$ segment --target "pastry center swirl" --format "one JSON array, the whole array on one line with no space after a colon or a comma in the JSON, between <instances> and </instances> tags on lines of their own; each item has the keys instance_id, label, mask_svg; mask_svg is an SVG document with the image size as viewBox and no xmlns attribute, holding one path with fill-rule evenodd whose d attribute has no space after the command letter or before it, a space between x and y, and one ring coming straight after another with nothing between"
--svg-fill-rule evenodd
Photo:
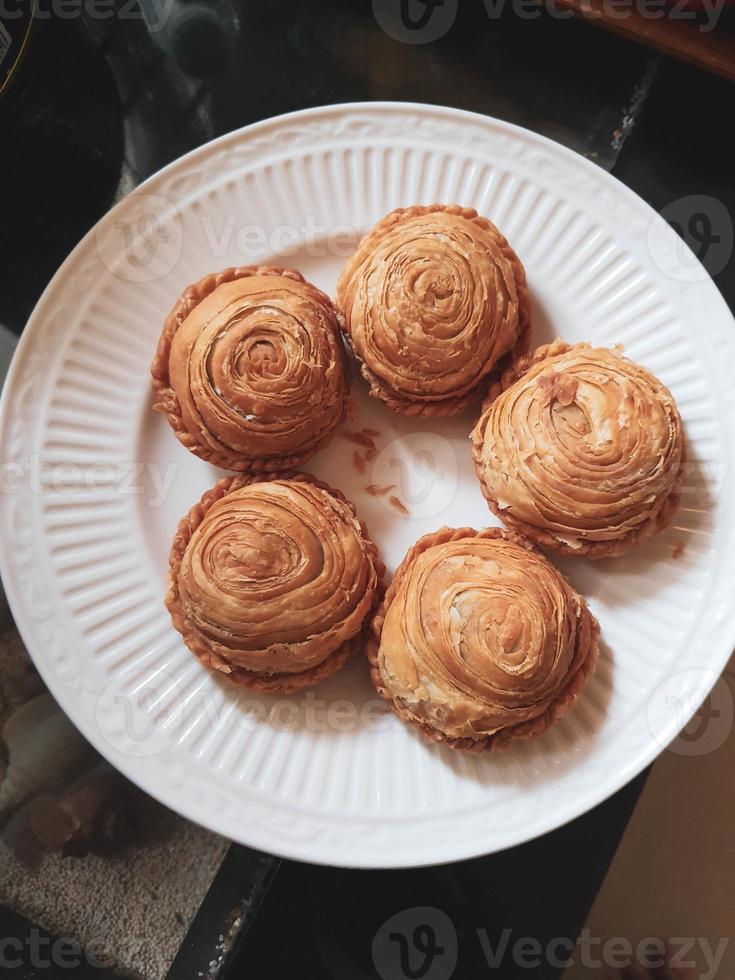
<instances>
[{"instance_id":1,"label":"pastry center swirl","mask_svg":"<svg viewBox=\"0 0 735 980\"><path fill-rule=\"evenodd\" d=\"M246 415L254 412L257 403L263 407L268 403L282 403L285 390L296 396L298 405L303 397L298 390L309 381L309 372L320 365L313 363L309 333L286 314L275 315L278 311L267 313L257 310L232 321L207 340L206 371L201 401L218 402L224 411L234 409Z\"/></svg>"},{"instance_id":2,"label":"pastry center swirl","mask_svg":"<svg viewBox=\"0 0 735 980\"><path fill-rule=\"evenodd\" d=\"M397 311L396 339L411 343L422 335L439 341L448 342L465 332L470 324L473 295L472 271L466 259L451 248L434 244L429 257L425 243L413 242L397 250L390 258L386 271L383 301L388 309Z\"/></svg>"},{"instance_id":3,"label":"pastry center swirl","mask_svg":"<svg viewBox=\"0 0 735 980\"><path fill-rule=\"evenodd\" d=\"M450 625L451 648L462 661L469 662L473 649L481 657L495 664L500 671L513 672L523 664L530 641L533 636L543 632L543 625L540 621L536 611L528 602L528 596L517 589L501 596L494 588L478 586L465 587L452 600L445 614Z\"/></svg>"},{"instance_id":4,"label":"pastry center swirl","mask_svg":"<svg viewBox=\"0 0 735 980\"><path fill-rule=\"evenodd\" d=\"M294 542L285 537L277 530L258 530L247 524L239 524L234 528L226 528L202 545L200 558L202 565L214 579L234 582L240 591L268 581L290 579L294 576L301 562L301 552Z\"/></svg>"},{"instance_id":5,"label":"pastry center swirl","mask_svg":"<svg viewBox=\"0 0 735 980\"><path fill-rule=\"evenodd\" d=\"M283 345L270 339L257 338L252 343L240 347L235 354L234 361L235 370L240 377L244 375L274 378L282 375L287 362Z\"/></svg>"}]
</instances>

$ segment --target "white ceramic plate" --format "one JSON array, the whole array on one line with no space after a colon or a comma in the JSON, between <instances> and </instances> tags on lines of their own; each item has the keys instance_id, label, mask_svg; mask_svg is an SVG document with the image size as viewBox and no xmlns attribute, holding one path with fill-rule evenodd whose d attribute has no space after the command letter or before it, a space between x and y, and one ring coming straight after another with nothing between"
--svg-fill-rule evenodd
<instances>
[{"instance_id":1,"label":"white ceramic plate","mask_svg":"<svg viewBox=\"0 0 735 980\"><path fill-rule=\"evenodd\" d=\"M278 854L321 863L370 867L409 866L466 858L517 844L579 815L630 780L677 734L718 676L735 640L732 604L735 562L732 461L735 442L735 334L731 315L711 281L661 218L610 175L561 146L506 123L450 109L406 104L357 104L301 112L254 125L204 146L163 170L113 209L72 253L51 282L22 336L2 401L3 490L0 503L2 569L5 586L24 639L52 693L87 738L124 773L170 807L230 838ZM470 757L427 744L379 706L360 657L322 686L286 699L239 694L204 670L183 646L162 605L168 545L177 520L220 473L186 452L151 408L148 369L163 317L184 286L210 271L260 260L294 266L329 293L358 233L395 206L437 201L471 205L500 225L525 264L534 301L534 339L618 343L672 387L686 424L691 464L682 507L673 527L621 560L560 563L600 620L604 642L600 666L573 713L543 737L500 756ZM354 446L340 436L307 467L355 500L391 571L415 538L442 525L493 524L473 475L467 436L472 419L404 421L367 398L358 381L356 427L380 430L379 455L363 476L352 464ZM364 490L371 483L397 483L410 518Z\"/></svg>"}]
</instances>

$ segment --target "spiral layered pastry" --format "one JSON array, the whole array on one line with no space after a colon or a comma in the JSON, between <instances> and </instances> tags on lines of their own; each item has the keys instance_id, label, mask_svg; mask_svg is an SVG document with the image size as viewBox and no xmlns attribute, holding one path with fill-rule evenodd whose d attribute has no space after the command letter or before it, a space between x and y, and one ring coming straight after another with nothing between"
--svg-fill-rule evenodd
<instances>
[{"instance_id":1,"label":"spiral layered pastry","mask_svg":"<svg viewBox=\"0 0 735 980\"><path fill-rule=\"evenodd\" d=\"M403 720L418 727L427 737L456 749L472 751L503 750L516 740L537 736L567 712L584 686L596 662L600 628L583 601L533 545L514 533L494 528L482 530L445 528L422 538L409 550L373 619L368 651L374 686Z\"/></svg>"},{"instance_id":2,"label":"spiral layered pastry","mask_svg":"<svg viewBox=\"0 0 735 980\"><path fill-rule=\"evenodd\" d=\"M383 568L365 527L342 494L307 474L296 474L288 478L259 482L252 478L235 476L222 479L180 522L170 550L167 607L186 644L205 666L248 688L269 692L287 692L311 685L334 673L359 643L364 624L375 603Z\"/></svg>"},{"instance_id":3,"label":"spiral layered pastry","mask_svg":"<svg viewBox=\"0 0 735 980\"><path fill-rule=\"evenodd\" d=\"M564 553L595 558L620 555L667 524L677 506L683 470L685 446L681 420L672 394L651 373L614 350L556 341L519 360L490 392L483 412L472 434L475 467L490 508L508 525L540 544Z\"/></svg>"},{"instance_id":4,"label":"spiral layered pastry","mask_svg":"<svg viewBox=\"0 0 735 980\"><path fill-rule=\"evenodd\" d=\"M326 444L345 414L349 389L345 355L336 318L330 299L296 272L269 267L241 267L205 277L185 290L166 320L151 370L156 397L154 408L165 415L182 444L199 457L225 469L247 473L274 473L298 466Z\"/></svg>"},{"instance_id":5,"label":"spiral layered pastry","mask_svg":"<svg viewBox=\"0 0 735 980\"><path fill-rule=\"evenodd\" d=\"M530 324L530 302L523 265L498 229L474 210L457 206L431 205L395 210L368 232L338 281L336 301L342 326L374 396L383 400L394 413L413 415L451 415L460 412L485 391L489 376L508 353L521 354L527 347Z\"/></svg>"}]
</instances>

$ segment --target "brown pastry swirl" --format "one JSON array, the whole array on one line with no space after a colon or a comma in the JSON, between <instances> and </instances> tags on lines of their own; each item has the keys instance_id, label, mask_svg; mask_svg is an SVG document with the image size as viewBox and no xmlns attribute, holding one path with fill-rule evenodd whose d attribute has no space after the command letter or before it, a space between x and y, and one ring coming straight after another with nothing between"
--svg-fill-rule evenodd
<instances>
[{"instance_id":1,"label":"brown pastry swirl","mask_svg":"<svg viewBox=\"0 0 735 980\"><path fill-rule=\"evenodd\" d=\"M374 397L380 398L396 413L412 415L452 415L461 411L484 392L490 374L505 355L522 353L527 347L530 324L530 302L523 265L496 226L472 209L457 206L430 205L395 210L368 232L338 281L336 301L345 333L361 365Z\"/></svg>"},{"instance_id":2,"label":"brown pastry swirl","mask_svg":"<svg viewBox=\"0 0 735 980\"><path fill-rule=\"evenodd\" d=\"M342 494L307 474L299 473L286 478L261 482L249 477L227 477L206 493L180 522L170 552L167 603L173 622L186 644L203 663L238 684L261 691L285 692L311 685L338 670L358 643L365 622L375 603L384 569L365 527Z\"/></svg>"},{"instance_id":3,"label":"brown pastry swirl","mask_svg":"<svg viewBox=\"0 0 735 980\"><path fill-rule=\"evenodd\" d=\"M422 538L409 550L373 619L368 651L374 685L402 719L419 727L424 735L456 749L475 751L505 749L515 740L539 735L570 708L595 666L600 628L583 601L533 545L513 533L494 528L482 530L445 528Z\"/></svg>"},{"instance_id":4,"label":"brown pastry swirl","mask_svg":"<svg viewBox=\"0 0 735 980\"><path fill-rule=\"evenodd\" d=\"M243 472L278 472L300 465L327 442L345 414L349 389L345 357L335 313L328 297L294 271L270 267L241 267L208 276L186 289L168 316L151 369L156 397L154 408L166 415L180 442L196 455L222 468Z\"/></svg>"},{"instance_id":5,"label":"brown pastry swirl","mask_svg":"<svg viewBox=\"0 0 735 980\"><path fill-rule=\"evenodd\" d=\"M613 350L557 341L520 360L490 392L483 413L472 434L476 470L489 506L505 523L540 544L567 554L596 558L619 555L669 522L678 502L678 488L683 474L684 440L681 420L672 393L650 373Z\"/></svg>"}]
</instances>

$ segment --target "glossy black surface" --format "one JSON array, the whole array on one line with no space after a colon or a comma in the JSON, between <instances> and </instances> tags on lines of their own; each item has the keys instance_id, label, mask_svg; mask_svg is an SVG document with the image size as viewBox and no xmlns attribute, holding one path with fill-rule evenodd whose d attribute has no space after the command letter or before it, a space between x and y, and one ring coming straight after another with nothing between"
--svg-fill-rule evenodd
<instances>
[{"instance_id":1,"label":"glossy black surface","mask_svg":"<svg viewBox=\"0 0 735 980\"><path fill-rule=\"evenodd\" d=\"M379 27L370 4L353 0L231 2L218 0L199 5L210 12L207 20L185 18L196 5L177 0L169 18L133 16L127 0L115 0L117 18L45 19L34 33L22 81L6 106L0 103L4 151L0 156L0 183L5 193L0 263L11 287L0 294L0 319L18 333L51 274L76 242L108 208L115 197L186 151L219 134L272 115L331 102L390 99L435 102L487 113L531 127L610 167L656 70L658 56L577 22L543 16L523 21L510 11L493 21L481 2L460 5L454 24L441 39L429 44L402 44Z\"/></svg>"},{"instance_id":2,"label":"glossy black surface","mask_svg":"<svg viewBox=\"0 0 735 980\"><path fill-rule=\"evenodd\" d=\"M7 102L0 102L0 185L2 189L0 251L3 288L0 292L0 321L19 334L40 293L67 253L111 205L118 185L123 154L123 122L114 76L84 34L80 22L56 20L36 24L22 77Z\"/></svg>"},{"instance_id":3,"label":"glossy black surface","mask_svg":"<svg viewBox=\"0 0 735 980\"><path fill-rule=\"evenodd\" d=\"M441 980L454 961L457 979L495 975L507 980L523 977L554 978L562 972L601 880L645 780L644 774L592 813L540 839L493 856L433 869L373 872L344 871L285 862L246 942L228 974L228 979L270 975L295 980L360 980L380 976L385 980L408 980L412 970L429 980ZM428 943L416 925L431 928ZM522 942L531 941L524 954Z\"/></svg>"}]
</instances>

